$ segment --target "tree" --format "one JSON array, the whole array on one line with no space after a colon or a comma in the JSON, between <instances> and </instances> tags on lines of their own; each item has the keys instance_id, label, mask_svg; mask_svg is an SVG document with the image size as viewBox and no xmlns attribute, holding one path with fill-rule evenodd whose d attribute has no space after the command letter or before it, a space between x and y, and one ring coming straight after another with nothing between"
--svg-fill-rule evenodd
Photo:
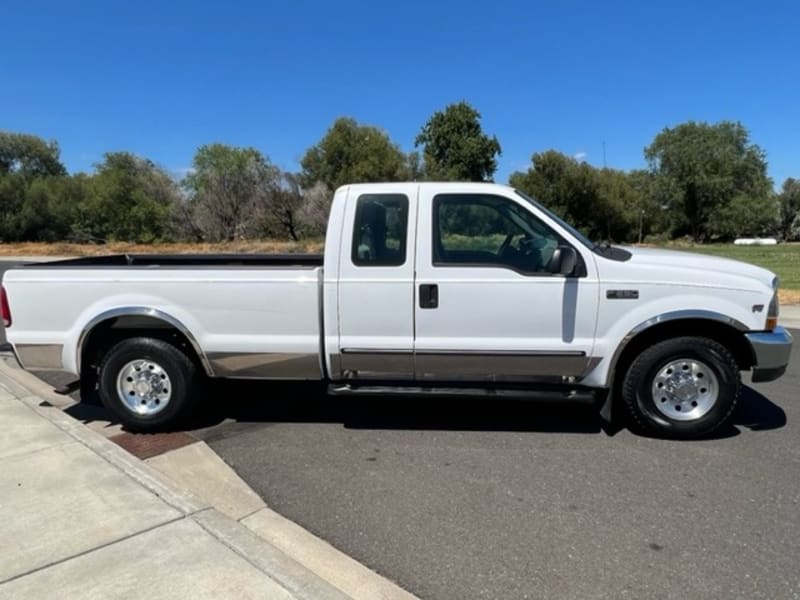
<instances>
[{"instance_id":1,"label":"tree","mask_svg":"<svg viewBox=\"0 0 800 600\"><path fill-rule=\"evenodd\" d=\"M76 226L76 236L80 238L126 241L147 243L164 240L170 232L174 207L180 194L177 186L167 173L149 160L127 152L109 152L104 155L103 161L96 165L96 171L90 182L88 195L79 207L79 214Z\"/></svg>"},{"instance_id":2,"label":"tree","mask_svg":"<svg viewBox=\"0 0 800 600\"><path fill-rule=\"evenodd\" d=\"M47 177L40 177L33 180L28 187L24 204L19 214L21 239L51 242L68 239L75 239L75 228L80 212L80 206L91 193L91 177L84 174L77 174L73 176Z\"/></svg>"},{"instance_id":3,"label":"tree","mask_svg":"<svg viewBox=\"0 0 800 600\"><path fill-rule=\"evenodd\" d=\"M280 176L278 184L272 193L267 204L267 209L265 223L265 229L268 233L282 237L288 236L292 241L298 241L301 233L300 229L301 225L298 219L298 211L303 201L303 191L295 174L284 172Z\"/></svg>"},{"instance_id":4,"label":"tree","mask_svg":"<svg viewBox=\"0 0 800 600\"><path fill-rule=\"evenodd\" d=\"M398 146L392 142L386 133L375 127L360 124L353 119L343 117L337 119L319 142L307 150L301 161L302 171L298 179L304 188L310 188L319 181L330 190L334 190L343 185L351 183L407 180L409 172L408 160Z\"/></svg>"},{"instance_id":5,"label":"tree","mask_svg":"<svg viewBox=\"0 0 800 600\"><path fill-rule=\"evenodd\" d=\"M448 106L442 111L435 112L424 126L416 138L415 145L423 147L426 175L429 179L479 181L490 180L497 168L496 156L501 154L501 146L495 136L490 137L484 133L480 124L481 114L466 102L462 101Z\"/></svg>"},{"instance_id":6,"label":"tree","mask_svg":"<svg viewBox=\"0 0 800 600\"><path fill-rule=\"evenodd\" d=\"M783 183L782 190L778 197L780 209L780 232L783 239L787 241L798 239L800 235L800 180L788 178Z\"/></svg>"},{"instance_id":7,"label":"tree","mask_svg":"<svg viewBox=\"0 0 800 600\"><path fill-rule=\"evenodd\" d=\"M7 132L0 132L0 177L12 173L17 173L26 178L30 178L42 176L60 176L66 174L66 169L59 160L60 152L58 144L54 141L47 142L41 138L33 135Z\"/></svg>"},{"instance_id":8,"label":"tree","mask_svg":"<svg viewBox=\"0 0 800 600\"><path fill-rule=\"evenodd\" d=\"M281 171L256 149L235 147L222 144L200 146L193 160L193 172L184 179L184 185L191 195L191 200L181 208L191 221L187 228L205 241L230 241L257 235L264 226L269 202L280 186Z\"/></svg>"},{"instance_id":9,"label":"tree","mask_svg":"<svg viewBox=\"0 0 800 600\"><path fill-rule=\"evenodd\" d=\"M737 206L741 207L742 202L762 200L769 196L771 183L767 175L767 166L764 152L749 140L749 133L741 124L725 121L715 124L690 121L662 131L645 150L645 155L662 188L679 190L667 207L672 217L672 235L690 234L696 241L703 241L713 236L727 236L730 231L719 218L711 219L716 211L724 210L738 197Z\"/></svg>"},{"instance_id":10,"label":"tree","mask_svg":"<svg viewBox=\"0 0 800 600\"><path fill-rule=\"evenodd\" d=\"M554 150L532 155L532 165L527 172L514 172L510 178L510 185L530 195L586 233L590 238L617 241L633 241L637 237L644 208L644 200L641 193L634 187L626 173L611 169L598 170L585 162L581 162Z\"/></svg>"},{"instance_id":11,"label":"tree","mask_svg":"<svg viewBox=\"0 0 800 600\"><path fill-rule=\"evenodd\" d=\"M302 227L305 234L315 238L324 235L329 215L333 197L333 193L321 182L317 182L313 187L303 190L303 199L298 211L297 217Z\"/></svg>"},{"instance_id":12,"label":"tree","mask_svg":"<svg viewBox=\"0 0 800 600\"><path fill-rule=\"evenodd\" d=\"M710 216L708 224L711 231L720 238L731 239L742 236L751 236L758 237L773 234L778 227L779 212L778 199L772 195L756 197L751 197L742 194L736 196L729 202L721 206Z\"/></svg>"}]
</instances>

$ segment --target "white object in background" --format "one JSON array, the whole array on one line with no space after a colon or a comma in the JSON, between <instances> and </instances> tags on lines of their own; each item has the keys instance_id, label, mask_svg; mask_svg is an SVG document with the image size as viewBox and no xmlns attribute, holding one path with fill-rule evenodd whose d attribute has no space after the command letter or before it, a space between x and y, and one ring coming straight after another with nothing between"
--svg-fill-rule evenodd
<instances>
[{"instance_id":1,"label":"white object in background","mask_svg":"<svg viewBox=\"0 0 800 600\"><path fill-rule=\"evenodd\" d=\"M739 238L734 241L734 245L744 246L759 245L763 245L768 246L777 245L777 240L774 238Z\"/></svg>"}]
</instances>

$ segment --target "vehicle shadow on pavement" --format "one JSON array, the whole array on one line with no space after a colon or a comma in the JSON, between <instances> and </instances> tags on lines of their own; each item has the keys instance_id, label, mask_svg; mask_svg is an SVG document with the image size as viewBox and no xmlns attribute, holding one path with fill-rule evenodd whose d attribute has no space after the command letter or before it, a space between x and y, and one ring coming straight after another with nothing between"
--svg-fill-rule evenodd
<instances>
[{"instance_id":1,"label":"vehicle shadow on pavement","mask_svg":"<svg viewBox=\"0 0 800 600\"><path fill-rule=\"evenodd\" d=\"M594 407L578 404L569 405L505 399L387 397L377 396L349 397L326 395L324 387L317 384L218 381L209 387L203 408L191 428L210 427L227 419L250 423L319 422L340 423L346 428L361 429L479 430L484 431L521 431L595 433L601 431L602 423Z\"/></svg>"},{"instance_id":2,"label":"vehicle shadow on pavement","mask_svg":"<svg viewBox=\"0 0 800 600\"><path fill-rule=\"evenodd\" d=\"M231 428L284 423L341 423L345 428L360 429L499 431L596 434L603 431L614 436L624 425L621 419L611 428L602 421L594 405L534 402L512 399L363 397L331 397L326 394L324 386L314 383L285 383L222 380L211 382L196 413L182 428L205 439L212 439L222 423L228 436ZM757 390L744 385L739 403L729 424L711 436L715 440L740 435L742 427L754 431L767 431L783 427L788 422L784 410ZM81 421L113 420L103 406L81 403L68 407L65 411Z\"/></svg>"},{"instance_id":3,"label":"vehicle shadow on pavement","mask_svg":"<svg viewBox=\"0 0 800 600\"><path fill-rule=\"evenodd\" d=\"M597 433L603 431L612 436L621 429L618 425L608 427L599 416L597 408L587 404L531 402L513 399L360 397L331 397L326 395L323 387L317 384L301 384L231 381L218 381L209 387L203 408L189 425L190 429L206 429L227 420L243 423L341 423L345 428L362 429L513 431L524 431L548 433ZM738 435L744 427L754 431L773 430L784 426L787 421L784 410L753 388L744 385L740 401L729 424L711 437L719 439Z\"/></svg>"}]
</instances>

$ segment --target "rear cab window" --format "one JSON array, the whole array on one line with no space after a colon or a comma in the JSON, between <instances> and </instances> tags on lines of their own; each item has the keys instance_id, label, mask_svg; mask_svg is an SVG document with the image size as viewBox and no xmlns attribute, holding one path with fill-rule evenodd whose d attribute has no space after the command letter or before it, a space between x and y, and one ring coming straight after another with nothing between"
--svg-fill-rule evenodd
<instances>
[{"instance_id":1,"label":"rear cab window","mask_svg":"<svg viewBox=\"0 0 800 600\"><path fill-rule=\"evenodd\" d=\"M378 266L400 266L406 263L406 245L408 226L409 200L405 194L363 194L357 199L352 242L351 259L354 265L363 267Z\"/></svg>"}]
</instances>

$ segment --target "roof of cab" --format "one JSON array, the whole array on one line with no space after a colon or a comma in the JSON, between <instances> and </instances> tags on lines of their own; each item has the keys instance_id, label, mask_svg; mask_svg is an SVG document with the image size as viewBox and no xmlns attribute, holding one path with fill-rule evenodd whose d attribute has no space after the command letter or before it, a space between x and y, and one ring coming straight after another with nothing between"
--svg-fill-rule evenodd
<instances>
[{"instance_id":1,"label":"roof of cab","mask_svg":"<svg viewBox=\"0 0 800 600\"><path fill-rule=\"evenodd\" d=\"M400 188L408 189L409 186L417 185L421 191L431 187L437 190L470 191L480 191L484 192L490 189L502 190L506 191L513 190L511 186L490 182L445 182L425 181L423 182L397 182L363 183L351 184L340 187L337 191L350 189L355 192L367 190L374 191L378 189L388 190Z\"/></svg>"}]
</instances>

